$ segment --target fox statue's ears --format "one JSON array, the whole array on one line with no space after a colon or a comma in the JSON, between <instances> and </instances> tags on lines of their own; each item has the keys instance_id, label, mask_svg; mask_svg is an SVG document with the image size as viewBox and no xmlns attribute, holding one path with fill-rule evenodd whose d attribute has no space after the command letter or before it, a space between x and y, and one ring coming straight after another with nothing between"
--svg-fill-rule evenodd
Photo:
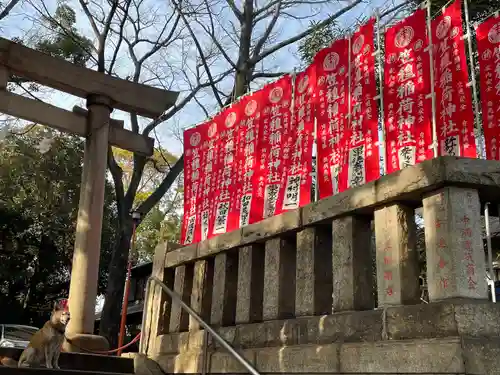
<instances>
[{"instance_id":1,"label":"fox statue's ears","mask_svg":"<svg viewBox=\"0 0 500 375\"><path fill-rule=\"evenodd\" d=\"M65 311L69 311L69 307L67 299L61 299L63 300L56 301L54 302L54 306L53 310L56 311L62 310Z\"/></svg>"}]
</instances>

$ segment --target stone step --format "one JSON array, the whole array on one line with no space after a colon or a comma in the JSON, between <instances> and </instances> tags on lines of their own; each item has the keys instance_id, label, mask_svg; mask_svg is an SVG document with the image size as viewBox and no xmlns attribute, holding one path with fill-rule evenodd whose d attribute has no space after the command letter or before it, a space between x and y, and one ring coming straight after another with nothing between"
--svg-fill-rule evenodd
<instances>
[{"instance_id":1,"label":"stone step","mask_svg":"<svg viewBox=\"0 0 500 375\"><path fill-rule=\"evenodd\" d=\"M117 375L122 375L124 374L118 373L98 371L83 371L63 369L56 370L58 369L34 368L16 368L0 366L0 375L50 375L54 374L61 375L100 375L104 374L108 375L112 374Z\"/></svg>"},{"instance_id":2,"label":"stone step","mask_svg":"<svg viewBox=\"0 0 500 375\"><path fill-rule=\"evenodd\" d=\"M82 371L96 371L100 373L111 373L134 374L134 364L133 359L108 355L100 355L77 353L67 353L63 352L60 356L59 361L59 365L61 369ZM22 353L22 349L12 348L0 348L0 357L5 356L13 359L17 361Z\"/></svg>"}]
</instances>

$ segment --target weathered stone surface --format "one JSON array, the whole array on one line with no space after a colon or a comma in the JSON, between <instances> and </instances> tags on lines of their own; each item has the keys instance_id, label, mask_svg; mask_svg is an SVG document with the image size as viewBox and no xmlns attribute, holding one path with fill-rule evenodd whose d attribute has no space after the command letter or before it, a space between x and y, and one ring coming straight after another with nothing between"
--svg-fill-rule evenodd
<instances>
[{"instance_id":1,"label":"weathered stone surface","mask_svg":"<svg viewBox=\"0 0 500 375\"><path fill-rule=\"evenodd\" d=\"M169 252L166 254L165 261L165 267L172 267L197 259L198 256L197 253L198 244L195 244L187 246Z\"/></svg>"},{"instance_id":2,"label":"weathered stone surface","mask_svg":"<svg viewBox=\"0 0 500 375\"><path fill-rule=\"evenodd\" d=\"M295 274L296 248L295 238L286 237L278 237L266 241L265 250L264 283L263 306L263 319L268 320L281 319L293 316L295 300L294 296L295 288Z\"/></svg>"},{"instance_id":3,"label":"weathered stone surface","mask_svg":"<svg viewBox=\"0 0 500 375\"><path fill-rule=\"evenodd\" d=\"M396 306L378 310L341 312L330 315L299 318L295 319L266 321L261 323L247 324L229 327L220 327L216 331L235 348L241 349L289 346L293 345L359 342L374 342L384 340L407 340L441 338L456 336L481 338L489 336L500 337L500 329L497 324L500 319L500 305L487 302L473 300L452 303L444 302L405 306ZM202 347L203 331L187 334L174 335L170 338L166 335L160 336L161 342L157 344L162 354L173 353ZM222 347L209 337L210 347L218 349Z\"/></svg>"},{"instance_id":4,"label":"weathered stone surface","mask_svg":"<svg viewBox=\"0 0 500 375\"><path fill-rule=\"evenodd\" d=\"M167 374L173 374L175 370L175 363L176 355L172 354L157 354L152 357L152 359L156 362L157 362L163 372Z\"/></svg>"},{"instance_id":5,"label":"weathered stone surface","mask_svg":"<svg viewBox=\"0 0 500 375\"><path fill-rule=\"evenodd\" d=\"M463 349L466 374L496 375L500 375L500 340L497 336L496 338L463 338Z\"/></svg>"},{"instance_id":6,"label":"weathered stone surface","mask_svg":"<svg viewBox=\"0 0 500 375\"><path fill-rule=\"evenodd\" d=\"M310 316L315 315L328 314L332 312L332 293L333 289L332 264L332 231L330 225L317 226L305 228L297 233L296 276L295 312L295 316Z\"/></svg>"},{"instance_id":7,"label":"weathered stone surface","mask_svg":"<svg viewBox=\"0 0 500 375\"><path fill-rule=\"evenodd\" d=\"M347 342L370 341L381 340L382 326L382 311L378 310L369 310L371 311L349 312L345 312L322 316L317 319L307 319L308 326L307 339L307 343L314 343L321 344L333 342Z\"/></svg>"},{"instance_id":8,"label":"weathered stone surface","mask_svg":"<svg viewBox=\"0 0 500 375\"><path fill-rule=\"evenodd\" d=\"M191 308L200 315L200 316L204 321L208 321L210 314L210 309L212 296L213 278L214 273L213 262L206 260L199 260L195 262L194 269L193 284L191 296ZM189 330L196 330L200 329L199 323L191 316L189 316Z\"/></svg>"},{"instance_id":9,"label":"weathered stone surface","mask_svg":"<svg viewBox=\"0 0 500 375\"><path fill-rule=\"evenodd\" d=\"M210 355L210 363L209 368L211 373L244 373L248 374L248 370L233 357L233 356L226 352L217 352ZM250 365L255 366L255 352L252 350L245 350L238 353L243 356L244 359L248 361Z\"/></svg>"},{"instance_id":10,"label":"weathered stone surface","mask_svg":"<svg viewBox=\"0 0 500 375\"><path fill-rule=\"evenodd\" d=\"M495 336L500 338L500 326L498 323L500 320L500 304L498 303L493 304L488 301L483 300L481 301L466 303L458 303L454 305L456 323L458 328L458 333L462 335L476 337Z\"/></svg>"},{"instance_id":11,"label":"weathered stone surface","mask_svg":"<svg viewBox=\"0 0 500 375\"><path fill-rule=\"evenodd\" d=\"M386 328L387 338L393 340L417 339L453 336L458 334L455 316L454 305L442 303L432 303L430 304L425 304L406 306L402 306L387 308L386 313L386 320L385 324Z\"/></svg>"},{"instance_id":12,"label":"weathered stone surface","mask_svg":"<svg viewBox=\"0 0 500 375\"><path fill-rule=\"evenodd\" d=\"M450 298L468 298L487 299L487 286L484 281L486 274L484 252L483 248L479 198L477 190L453 187L447 187L432 193L423 200L427 264L427 278L430 300L435 301Z\"/></svg>"},{"instance_id":13,"label":"weathered stone surface","mask_svg":"<svg viewBox=\"0 0 500 375\"><path fill-rule=\"evenodd\" d=\"M461 373L465 372L461 342L459 338L445 338L441 339L393 341L370 343L349 343L343 344L340 350L340 371L346 373L418 373L432 374L445 373Z\"/></svg>"},{"instance_id":14,"label":"weathered stone surface","mask_svg":"<svg viewBox=\"0 0 500 375\"><path fill-rule=\"evenodd\" d=\"M235 324L250 323L262 320L263 299L264 277L264 253L265 249L263 244L254 244L240 248L238 256L238 279L237 290L236 313Z\"/></svg>"},{"instance_id":15,"label":"weathered stone surface","mask_svg":"<svg viewBox=\"0 0 500 375\"><path fill-rule=\"evenodd\" d=\"M261 349L256 351L256 367L259 372L266 373L276 372L289 373L310 373L333 372L338 372L340 360L339 356L340 350L340 345L336 344L330 344L328 345L306 345L278 348L271 348Z\"/></svg>"},{"instance_id":16,"label":"weathered stone surface","mask_svg":"<svg viewBox=\"0 0 500 375\"><path fill-rule=\"evenodd\" d=\"M157 362L149 358L145 354L133 353L125 353L120 356L133 359L134 367L134 375L164 375L163 371Z\"/></svg>"},{"instance_id":17,"label":"weathered stone surface","mask_svg":"<svg viewBox=\"0 0 500 375\"><path fill-rule=\"evenodd\" d=\"M190 295L192 291L193 277L193 267L189 265L180 265L175 268L174 292L178 294L186 304L190 304ZM169 332L179 332L188 330L189 324L189 316L187 312L181 308L180 304L174 303L171 308L171 312L169 328Z\"/></svg>"},{"instance_id":18,"label":"weathered stone surface","mask_svg":"<svg viewBox=\"0 0 500 375\"><path fill-rule=\"evenodd\" d=\"M376 248L378 307L392 305L415 304L420 302L420 296L419 277L420 273L418 252L416 248L416 227L413 209L399 204L392 204L375 210L375 217L374 222L375 226Z\"/></svg>"},{"instance_id":19,"label":"weathered stone surface","mask_svg":"<svg viewBox=\"0 0 500 375\"><path fill-rule=\"evenodd\" d=\"M200 258L212 255L239 246L242 242L242 230L240 229L220 235L204 241L200 242L197 251L197 257Z\"/></svg>"},{"instance_id":20,"label":"weathered stone surface","mask_svg":"<svg viewBox=\"0 0 500 375\"><path fill-rule=\"evenodd\" d=\"M175 358L175 362L174 373L202 373L203 357L203 353L197 350L193 350L179 354ZM208 364L208 357L207 362Z\"/></svg>"},{"instance_id":21,"label":"weathered stone surface","mask_svg":"<svg viewBox=\"0 0 500 375\"><path fill-rule=\"evenodd\" d=\"M76 333L66 332L66 339L63 344L63 350L67 352L81 353L85 353L85 350L90 351L105 351L109 350L109 344L106 338L102 336L90 334L82 334Z\"/></svg>"},{"instance_id":22,"label":"weathered stone surface","mask_svg":"<svg viewBox=\"0 0 500 375\"><path fill-rule=\"evenodd\" d=\"M144 327L143 338L145 344L144 353L152 353L156 352L155 344L157 336L168 332L170 319L171 300L158 284L152 284L149 298L146 304L148 313ZM179 248L179 245L167 242L165 242L156 247L153 261L152 276L156 277L164 283L168 287L172 288L174 279L174 269L165 268L165 262L167 253Z\"/></svg>"},{"instance_id":23,"label":"weathered stone surface","mask_svg":"<svg viewBox=\"0 0 500 375\"><path fill-rule=\"evenodd\" d=\"M266 219L260 222L243 227L242 232L242 245L263 241L278 234L298 229L301 225L301 216L300 209L288 211L279 215Z\"/></svg>"},{"instance_id":24,"label":"weathered stone surface","mask_svg":"<svg viewBox=\"0 0 500 375\"><path fill-rule=\"evenodd\" d=\"M352 310L368 310L374 307L373 285L371 248L371 224L369 218L356 216L347 216L333 221L332 228L332 249L333 279L333 312Z\"/></svg>"},{"instance_id":25,"label":"weathered stone surface","mask_svg":"<svg viewBox=\"0 0 500 375\"><path fill-rule=\"evenodd\" d=\"M237 277L238 277L237 253L233 252L218 253L215 258L213 286L210 323L215 326L230 325L234 324L236 312Z\"/></svg>"}]
</instances>

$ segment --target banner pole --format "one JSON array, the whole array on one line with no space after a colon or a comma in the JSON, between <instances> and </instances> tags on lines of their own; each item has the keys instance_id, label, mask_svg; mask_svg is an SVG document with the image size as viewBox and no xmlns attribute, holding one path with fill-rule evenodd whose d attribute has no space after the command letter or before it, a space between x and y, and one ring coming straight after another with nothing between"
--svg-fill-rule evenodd
<instances>
[{"instance_id":1,"label":"banner pole","mask_svg":"<svg viewBox=\"0 0 500 375\"><path fill-rule=\"evenodd\" d=\"M475 112L475 117L477 138L479 147L480 158L485 158L483 151L483 143L481 137L481 128L482 126L479 114L479 102L477 92L477 84L475 74L475 65L473 57L472 39L471 36L470 19L468 5L468 0L464 0L464 8L466 29L467 31L466 35L468 47L469 57L469 61L471 72L471 83L473 95L474 108Z\"/></svg>"},{"instance_id":2,"label":"banner pole","mask_svg":"<svg viewBox=\"0 0 500 375\"><path fill-rule=\"evenodd\" d=\"M352 84L351 79L352 67L351 54L352 34L350 34L348 38L348 114L347 131L351 131L351 88ZM341 165L343 165L345 161L344 159L347 159L347 165L349 161L348 158L348 146L349 140L346 140L343 145L344 150L341 150ZM349 165L346 166L349 168Z\"/></svg>"},{"instance_id":3,"label":"banner pole","mask_svg":"<svg viewBox=\"0 0 500 375\"><path fill-rule=\"evenodd\" d=\"M383 67L384 62L382 54L381 44L380 17L380 12L378 8L375 15L376 16L377 36L376 34L377 44L377 51L376 51L379 68L378 74L379 78L379 92L380 110L379 108L381 119L382 139L378 141L382 147L383 151L383 175L387 175L387 151L386 136L385 125L384 102L384 97L383 92L384 84L383 80L384 74L383 75L384 65Z\"/></svg>"},{"instance_id":4,"label":"banner pole","mask_svg":"<svg viewBox=\"0 0 500 375\"><path fill-rule=\"evenodd\" d=\"M438 139L437 135L436 112L436 101L435 86L434 69L433 46L432 32L431 19L431 0L427 0L426 6L427 10L427 28L429 45L428 45L430 64L430 70L431 92L432 114L432 119L433 147L434 157L438 157Z\"/></svg>"}]
</instances>

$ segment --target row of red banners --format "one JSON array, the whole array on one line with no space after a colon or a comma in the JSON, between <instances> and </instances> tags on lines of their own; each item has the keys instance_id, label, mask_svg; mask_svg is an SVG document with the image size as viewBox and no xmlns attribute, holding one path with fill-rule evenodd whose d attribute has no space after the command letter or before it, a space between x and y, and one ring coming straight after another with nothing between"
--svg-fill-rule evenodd
<instances>
[{"instance_id":1,"label":"row of red banners","mask_svg":"<svg viewBox=\"0 0 500 375\"><path fill-rule=\"evenodd\" d=\"M288 75L239 101L210 120L184 132L185 163L184 174L185 198L182 240L184 244L198 242L310 203L312 176L312 154L316 119L317 168L320 199L380 178L379 135L379 110L375 75L374 20L370 20L349 38L338 40L318 53L309 68L293 77ZM425 10L419 10L386 31L383 88L386 174L434 157L434 147L439 155L476 157L473 113L463 34L461 3L457 0L431 22L434 76L436 145L433 140L432 86L430 77L431 63ZM500 19L494 17L477 27L476 33L480 65L482 109L487 159L500 160L497 145L500 134Z\"/></svg>"}]
</instances>

